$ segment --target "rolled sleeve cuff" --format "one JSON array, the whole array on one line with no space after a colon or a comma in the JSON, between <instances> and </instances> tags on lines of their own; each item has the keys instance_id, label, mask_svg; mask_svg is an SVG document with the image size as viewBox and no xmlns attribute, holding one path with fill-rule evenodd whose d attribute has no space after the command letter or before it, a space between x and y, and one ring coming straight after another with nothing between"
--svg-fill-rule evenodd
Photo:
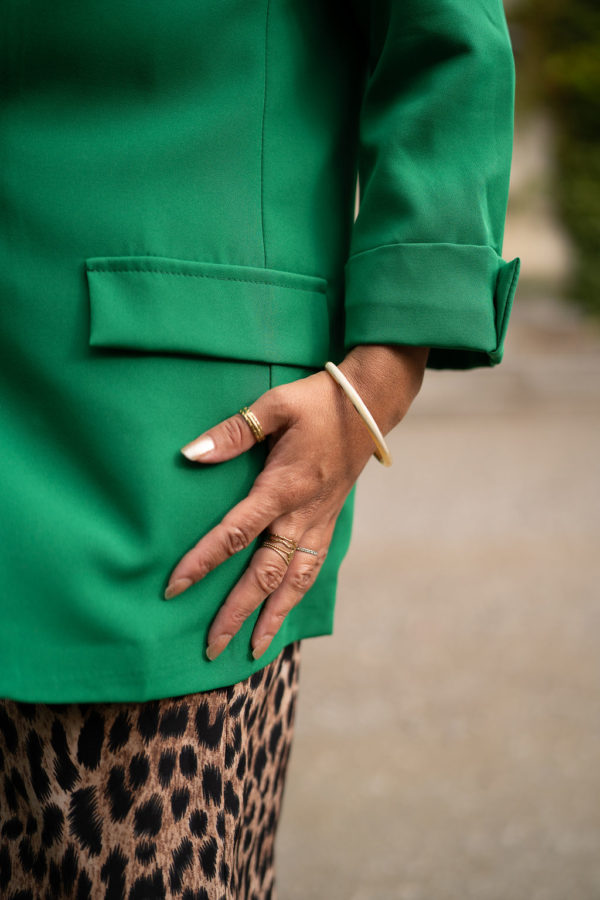
<instances>
[{"instance_id":1,"label":"rolled sleeve cuff","mask_svg":"<svg viewBox=\"0 0 600 900\"><path fill-rule=\"evenodd\" d=\"M442 243L385 245L350 256L345 267L345 327L344 342L346 352L358 344L402 344L431 347L427 367L461 369L496 365L502 361L505 337L520 269L519 257L506 263L491 246Z\"/></svg>"}]
</instances>

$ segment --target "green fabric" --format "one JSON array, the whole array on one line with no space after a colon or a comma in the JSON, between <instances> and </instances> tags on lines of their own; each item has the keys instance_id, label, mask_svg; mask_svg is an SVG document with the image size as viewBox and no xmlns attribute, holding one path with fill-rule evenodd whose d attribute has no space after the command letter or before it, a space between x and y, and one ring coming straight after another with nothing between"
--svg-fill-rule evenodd
<instances>
[{"instance_id":1,"label":"green fabric","mask_svg":"<svg viewBox=\"0 0 600 900\"><path fill-rule=\"evenodd\" d=\"M254 662L248 645L257 611L216 661L205 659L206 633L217 610L249 561L251 546L170 603L161 600L167 577L180 556L245 495L265 462L263 444L229 463L204 467L186 462L178 448L274 385L305 377L355 344L374 342L431 345L429 366L458 369L500 362L519 264L501 260L511 150L514 78L513 60L501 0L357 0L346 7L302 0L175 0L171 4L131 0L87 0L71 5L33 1L3 9L0 140L0 573L3 587L0 638L0 696L39 702L140 701L230 685L269 663L287 642L333 631L337 574L350 540L354 490L339 518L329 554L315 585L290 613L266 655ZM361 191L360 213L353 221L357 172Z\"/></svg>"},{"instance_id":2,"label":"green fabric","mask_svg":"<svg viewBox=\"0 0 600 900\"><path fill-rule=\"evenodd\" d=\"M361 343L389 343L391 334L395 334L399 342L410 345L424 345L423 334L428 336L427 345L432 347L428 364L430 368L464 368L498 364L502 358L505 335L519 271L519 259L505 263L491 247L447 244L415 244L385 245L351 257L346 266L348 288L346 294L346 341L349 347Z\"/></svg>"}]
</instances>

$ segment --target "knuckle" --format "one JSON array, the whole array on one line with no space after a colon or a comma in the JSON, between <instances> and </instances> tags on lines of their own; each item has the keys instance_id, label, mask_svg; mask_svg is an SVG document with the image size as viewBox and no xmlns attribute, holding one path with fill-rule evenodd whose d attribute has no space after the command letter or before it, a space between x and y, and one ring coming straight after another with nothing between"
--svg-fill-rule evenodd
<instances>
[{"instance_id":1,"label":"knuckle","mask_svg":"<svg viewBox=\"0 0 600 900\"><path fill-rule=\"evenodd\" d=\"M334 480L330 468L321 460L317 460L313 467L313 476L315 487L326 488L332 484Z\"/></svg>"},{"instance_id":2,"label":"knuckle","mask_svg":"<svg viewBox=\"0 0 600 900\"><path fill-rule=\"evenodd\" d=\"M278 470L276 479L271 471L266 468L257 476L250 492L255 499L263 514L270 513L274 519L294 506L290 502L287 480L284 473Z\"/></svg>"},{"instance_id":3,"label":"knuckle","mask_svg":"<svg viewBox=\"0 0 600 900\"><path fill-rule=\"evenodd\" d=\"M289 607L285 609L278 609L273 611L272 615L272 619L277 625L278 630L285 619L289 611Z\"/></svg>"},{"instance_id":4,"label":"knuckle","mask_svg":"<svg viewBox=\"0 0 600 900\"><path fill-rule=\"evenodd\" d=\"M315 478L313 473L303 472L296 467L285 470L278 473L278 486L286 506L290 510L301 510L304 518L309 519L315 516L319 510L330 498L332 491L332 484Z\"/></svg>"},{"instance_id":5,"label":"knuckle","mask_svg":"<svg viewBox=\"0 0 600 900\"><path fill-rule=\"evenodd\" d=\"M307 491L307 486L304 480L299 475L297 468L286 467L278 472L277 486L277 490L281 506L288 511L295 510L306 505L307 499L310 499L310 491Z\"/></svg>"},{"instance_id":6,"label":"knuckle","mask_svg":"<svg viewBox=\"0 0 600 900\"><path fill-rule=\"evenodd\" d=\"M299 481L291 479L285 492L285 496L290 508L295 510L306 507L307 503L307 494L306 485Z\"/></svg>"},{"instance_id":7,"label":"knuckle","mask_svg":"<svg viewBox=\"0 0 600 900\"><path fill-rule=\"evenodd\" d=\"M260 510L264 512L276 508L276 502L277 486L267 469L263 469L256 477L248 495L253 499Z\"/></svg>"},{"instance_id":8,"label":"knuckle","mask_svg":"<svg viewBox=\"0 0 600 900\"><path fill-rule=\"evenodd\" d=\"M235 606L230 609L228 613L229 622L233 629L237 632L245 622L251 612L240 606Z\"/></svg>"},{"instance_id":9,"label":"knuckle","mask_svg":"<svg viewBox=\"0 0 600 900\"><path fill-rule=\"evenodd\" d=\"M263 394L261 398L268 399L269 403L273 406L280 409L285 397L285 391L282 391L282 385L275 385Z\"/></svg>"},{"instance_id":10,"label":"knuckle","mask_svg":"<svg viewBox=\"0 0 600 900\"><path fill-rule=\"evenodd\" d=\"M203 556L198 558L193 559L190 575L194 578L195 581L199 581L215 567L215 563Z\"/></svg>"},{"instance_id":11,"label":"knuckle","mask_svg":"<svg viewBox=\"0 0 600 900\"><path fill-rule=\"evenodd\" d=\"M227 555L232 556L244 549L250 544L250 536L247 530L240 525L227 525L225 533L225 544Z\"/></svg>"},{"instance_id":12,"label":"knuckle","mask_svg":"<svg viewBox=\"0 0 600 900\"><path fill-rule=\"evenodd\" d=\"M322 503L322 499L320 496L314 495L304 502L301 513L301 520L300 524L305 524L315 520L319 517L320 508Z\"/></svg>"},{"instance_id":13,"label":"knuckle","mask_svg":"<svg viewBox=\"0 0 600 900\"><path fill-rule=\"evenodd\" d=\"M222 426L225 439L228 443L238 446L245 441L247 436L246 431L247 427L240 416L236 415L223 421Z\"/></svg>"},{"instance_id":14,"label":"knuckle","mask_svg":"<svg viewBox=\"0 0 600 900\"><path fill-rule=\"evenodd\" d=\"M268 390L268 398L273 409L277 411L278 416L282 421L286 421L289 417L289 390L286 390L286 385L278 385Z\"/></svg>"},{"instance_id":15,"label":"knuckle","mask_svg":"<svg viewBox=\"0 0 600 900\"><path fill-rule=\"evenodd\" d=\"M310 585L313 579L313 568L303 567L302 568L290 573L289 574L290 585L294 591L305 592Z\"/></svg>"},{"instance_id":16,"label":"knuckle","mask_svg":"<svg viewBox=\"0 0 600 900\"><path fill-rule=\"evenodd\" d=\"M265 594L270 594L278 587L282 580L284 573L280 567L274 562L272 563L266 563L259 569L255 570L254 577L257 585L261 592Z\"/></svg>"}]
</instances>

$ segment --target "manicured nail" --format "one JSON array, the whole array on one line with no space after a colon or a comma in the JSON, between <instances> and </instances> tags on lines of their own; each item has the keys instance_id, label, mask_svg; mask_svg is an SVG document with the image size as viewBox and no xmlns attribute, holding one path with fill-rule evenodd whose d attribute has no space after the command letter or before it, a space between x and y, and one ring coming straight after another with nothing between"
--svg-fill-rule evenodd
<instances>
[{"instance_id":1,"label":"manicured nail","mask_svg":"<svg viewBox=\"0 0 600 900\"><path fill-rule=\"evenodd\" d=\"M232 635L228 634L222 634L208 645L206 652L208 659L212 661L223 651L231 639Z\"/></svg>"},{"instance_id":2,"label":"manicured nail","mask_svg":"<svg viewBox=\"0 0 600 900\"><path fill-rule=\"evenodd\" d=\"M259 640L253 650L252 654L255 660L257 659L266 651L272 640L272 636L265 636Z\"/></svg>"},{"instance_id":3,"label":"manicured nail","mask_svg":"<svg viewBox=\"0 0 600 900\"><path fill-rule=\"evenodd\" d=\"M214 441L210 437L206 436L197 439L193 441L181 448L181 453L187 458L192 461L197 460L213 450L215 447Z\"/></svg>"},{"instance_id":4,"label":"manicured nail","mask_svg":"<svg viewBox=\"0 0 600 900\"><path fill-rule=\"evenodd\" d=\"M170 599L178 595L191 586L193 582L190 578L184 577L176 580L168 585L164 593L164 599Z\"/></svg>"}]
</instances>

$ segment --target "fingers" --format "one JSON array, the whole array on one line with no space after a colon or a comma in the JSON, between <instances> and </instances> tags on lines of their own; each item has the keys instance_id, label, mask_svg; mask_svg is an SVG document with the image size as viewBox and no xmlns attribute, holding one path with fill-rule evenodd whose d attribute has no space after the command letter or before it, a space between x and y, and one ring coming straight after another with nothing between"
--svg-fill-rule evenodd
<instances>
[{"instance_id":1,"label":"fingers","mask_svg":"<svg viewBox=\"0 0 600 900\"><path fill-rule=\"evenodd\" d=\"M323 530L312 529L302 535L302 545L317 551L318 556L296 550L288 566L283 554L271 547L261 546L254 554L250 564L221 607L209 630L207 653L209 659L215 659L222 651L248 618L267 597L269 598L255 628L252 639L253 655L257 658L264 653L287 614L298 603L315 580L325 555L327 543L324 547ZM271 531L295 540L294 521L287 517L273 523Z\"/></svg>"},{"instance_id":2,"label":"fingers","mask_svg":"<svg viewBox=\"0 0 600 900\"><path fill-rule=\"evenodd\" d=\"M255 553L250 564L221 607L211 626L207 639L207 657L213 661L222 651L248 618L270 593L275 591L286 575L287 563L272 549L260 547Z\"/></svg>"},{"instance_id":3,"label":"fingers","mask_svg":"<svg viewBox=\"0 0 600 900\"><path fill-rule=\"evenodd\" d=\"M214 463L221 462L236 457L256 444L257 440L251 427L242 415L238 412L197 437L181 449L182 454L192 461ZM248 409L256 418L265 436L279 429L285 422L285 413L282 405L278 402L276 389L272 389L261 396Z\"/></svg>"},{"instance_id":4,"label":"fingers","mask_svg":"<svg viewBox=\"0 0 600 900\"><path fill-rule=\"evenodd\" d=\"M173 598L194 584L227 559L248 546L269 524L280 511L280 498L271 491L263 491L253 486L247 497L241 501L182 558L172 572L164 595L165 599Z\"/></svg>"},{"instance_id":5,"label":"fingers","mask_svg":"<svg viewBox=\"0 0 600 900\"><path fill-rule=\"evenodd\" d=\"M316 550L317 556L307 553L302 550L297 550L284 578L277 589L268 597L254 628L251 640L254 658L258 659L267 649L288 614L301 600L314 583L326 557L333 527L327 536L322 530L311 529L302 536L301 547Z\"/></svg>"}]
</instances>

